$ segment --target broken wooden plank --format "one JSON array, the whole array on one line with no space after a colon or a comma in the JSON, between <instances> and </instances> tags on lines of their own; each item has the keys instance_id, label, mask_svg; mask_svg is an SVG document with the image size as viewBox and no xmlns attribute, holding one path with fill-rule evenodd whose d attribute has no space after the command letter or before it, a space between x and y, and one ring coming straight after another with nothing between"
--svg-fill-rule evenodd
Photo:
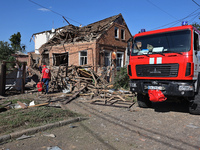
<instances>
[{"instance_id":1,"label":"broken wooden plank","mask_svg":"<svg viewBox=\"0 0 200 150\"><path fill-rule=\"evenodd\" d=\"M81 79L93 81L92 80L91 78L79 77L75 77L75 79L78 78L76 79Z\"/></svg>"},{"instance_id":2,"label":"broken wooden plank","mask_svg":"<svg viewBox=\"0 0 200 150\"><path fill-rule=\"evenodd\" d=\"M28 106L28 108L35 107L48 105L50 103L44 103L35 105L32 106Z\"/></svg>"},{"instance_id":3,"label":"broken wooden plank","mask_svg":"<svg viewBox=\"0 0 200 150\"><path fill-rule=\"evenodd\" d=\"M7 102L9 103L1 104L0 109L8 106L12 104L12 102Z\"/></svg>"},{"instance_id":4,"label":"broken wooden plank","mask_svg":"<svg viewBox=\"0 0 200 150\"><path fill-rule=\"evenodd\" d=\"M107 100L107 101L111 101L114 97L113 95L112 97Z\"/></svg>"},{"instance_id":5,"label":"broken wooden plank","mask_svg":"<svg viewBox=\"0 0 200 150\"><path fill-rule=\"evenodd\" d=\"M123 101L127 101L119 95L116 96L122 100Z\"/></svg>"},{"instance_id":6,"label":"broken wooden plank","mask_svg":"<svg viewBox=\"0 0 200 150\"><path fill-rule=\"evenodd\" d=\"M27 106L23 103L19 101L16 102L24 109L28 108L28 106Z\"/></svg>"},{"instance_id":7,"label":"broken wooden plank","mask_svg":"<svg viewBox=\"0 0 200 150\"><path fill-rule=\"evenodd\" d=\"M80 93L81 92L88 86L86 84L85 86L79 89L79 91L78 91L73 95L71 95L73 96L69 98L65 103L66 104L70 103L73 99L77 97Z\"/></svg>"},{"instance_id":8,"label":"broken wooden plank","mask_svg":"<svg viewBox=\"0 0 200 150\"><path fill-rule=\"evenodd\" d=\"M97 81L92 71L90 71L92 76L95 83L95 88L97 85Z\"/></svg>"},{"instance_id":9,"label":"broken wooden plank","mask_svg":"<svg viewBox=\"0 0 200 150\"><path fill-rule=\"evenodd\" d=\"M80 74L83 76L89 78L93 76L85 70L83 69L78 69Z\"/></svg>"}]
</instances>

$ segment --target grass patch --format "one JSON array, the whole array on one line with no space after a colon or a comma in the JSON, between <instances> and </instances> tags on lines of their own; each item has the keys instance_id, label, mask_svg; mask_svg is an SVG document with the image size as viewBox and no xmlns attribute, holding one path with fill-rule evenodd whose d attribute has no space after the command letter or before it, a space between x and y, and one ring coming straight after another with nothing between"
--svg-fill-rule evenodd
<instances>
[{"instance_id":1,"label":"grass patch","mask_svg":"<svg viewBox=\"0 0 200 150\"><path fill-rule=\"evenodd\" d=\"M59 108L52 107L48 107L42 106L44 107L36 107L25 109L13 109L0 113L0 134L6 134L19 130L25 129L42 125L49 123L53 123L59 121L72 117L75 117L80 116L80 115L69 110L63 110Z\"/></svg>"}]
</instances>

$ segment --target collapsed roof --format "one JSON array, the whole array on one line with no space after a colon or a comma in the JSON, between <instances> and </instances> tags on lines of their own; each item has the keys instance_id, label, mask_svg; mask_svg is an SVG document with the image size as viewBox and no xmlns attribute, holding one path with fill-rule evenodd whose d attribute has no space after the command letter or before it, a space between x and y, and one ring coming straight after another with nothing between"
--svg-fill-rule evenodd
<instances>
[{"instance_id":1,"label":"collapsed roof","mask_svg":"<svg viewBox=\"0 0 200 150\"><path fill-rule=\"evenodd\" d=\"M62 44L73 43L77 42L81 42L85 41L89 42L93 40L97 39L115 22L116 22L123 25L126 25L121 13L120 14L113 16L97 22L90 24L86 26L80 27L75 26L70 24L70 25L64 27L57 33L46 43L41 46L40 49L44 51L45 47L57 45Z\"/></svg>"}]
</instances>

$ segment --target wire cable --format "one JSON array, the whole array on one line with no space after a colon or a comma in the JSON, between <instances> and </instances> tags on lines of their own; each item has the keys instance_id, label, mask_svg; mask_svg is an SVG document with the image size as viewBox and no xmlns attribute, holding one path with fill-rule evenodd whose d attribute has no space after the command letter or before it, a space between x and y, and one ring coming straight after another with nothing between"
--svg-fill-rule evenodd
<instances>
[{"instance_id":1,"label":"wire cable","mask_svg":"<svg viewBox=\"0 0 200 150\"><path fill-rule=\"evenodd\" d=\"M172 18L177 19L177 18L167 12L156 5L150 1L149 0L145 0L154 6L162 11L172 17Z\"/></svg>"},{"instance_id":2,"label":"wire cable","mask_svg":"<svg viewBox=\"0 0 200 150\"><path fill-rule=\"evenodd\" d=\"M192 0L192 1L200 7L200 6L196 1Z\"/></svg>"},{"instance_id":3,"label":"wire cable","mask_svg":"<svg viewBox=\"0 0 200 150\"><path fill-rule=\"evenodd\" d=\"M169 25L172 24L171 27L174 26L175 24L182 22L185 19L190 17L199 14L199 12L198 13L195 13L196 11L198 11L200 8L197 9L185 17L178 20L166 24L155 28L150 30L155 30L155 29L163 28L164 27ZM195 13L195 14L194 13Z\"/></svg>"},{"instance_id":4,"label":"wire cable","mask_svg":"<svg viewBox=\"0 0 200 150\"><path fill-rule=\"evenodd\" d=\"M188 21L189 22L191 22L200 15L200 13L198 13L198 14L193 17L193 18Z\"/></svg>"},{"instance_id":5,"label":"wire cable","mask_svg":"<svg viewBox=\"0 0 200 150\"><path fill-rule=\"evenodd\" d=\"M72 21L80 25L80 24L84 25L83 24L70 18L63 15L59 13L44 6L42 6L42 5L35 2L31 0L28 0L31 2L37 5L50 11L51 11L51 12L63 17L67 18L67 19Z\"/></svg>"}]
</instances>

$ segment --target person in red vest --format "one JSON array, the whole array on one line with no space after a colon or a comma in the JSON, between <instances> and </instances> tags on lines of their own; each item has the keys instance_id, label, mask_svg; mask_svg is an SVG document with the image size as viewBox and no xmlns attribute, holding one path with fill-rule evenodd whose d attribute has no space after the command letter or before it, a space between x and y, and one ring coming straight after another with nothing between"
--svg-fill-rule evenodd
<instances>
[{"instance_id":1,"label":"person in red vest","mask_svg":"<svg viewBox=\"0 0 200 150\"><path fill-rule=\"evenodd\" d=\"M48 94L49 82L51 78L51 75L50 70L45 66L47 65L43 65L42 74L40 82L41 80L46 86L46 92L44 93Z\"/></svg>"}]
</instances>

